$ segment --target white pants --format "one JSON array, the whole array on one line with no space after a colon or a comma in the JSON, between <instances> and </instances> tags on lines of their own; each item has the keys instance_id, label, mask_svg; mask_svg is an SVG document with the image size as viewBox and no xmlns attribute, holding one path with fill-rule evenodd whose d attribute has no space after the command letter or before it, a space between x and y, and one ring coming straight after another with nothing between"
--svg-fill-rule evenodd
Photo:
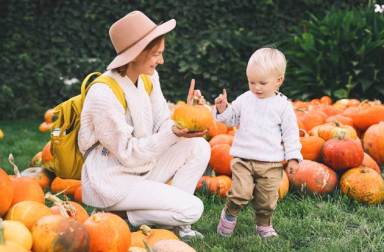
<instances>
[{"instance_id":1,"label":"white pants","mask_svg":"<svg viewBox=\"0 0 384 252\"><path fill-rule=\"evenodd\" d=\"M201 217L204 207L202 201L197 197L193 195L198 181L206 169L210 156L210 148L208 143L202 138L184 138L179 141L161 156L156 165L146 176L130 176L127 180L127 188L128 194L123 200L107 209L119 211L126 210L129 222L134 226L138 226L142 224L172 226L188 225L194 223ZM164 183L173 177L171 186Z\"/></svg>"}]
</instances>

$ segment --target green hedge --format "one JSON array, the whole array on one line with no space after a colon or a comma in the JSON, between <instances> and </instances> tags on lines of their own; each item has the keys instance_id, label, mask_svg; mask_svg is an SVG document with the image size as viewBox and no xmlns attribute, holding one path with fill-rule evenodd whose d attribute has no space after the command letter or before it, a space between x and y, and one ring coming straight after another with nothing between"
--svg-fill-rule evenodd
<instances>
[{"instance_id":1,"label":"green hedge","mask_svg":"<svg viewBox=\"0 0 384 252\"><path fill-rule=\"evenodd\" d=\"M342 8L364 4L365 1L297 0L274 0L234 1L215 0L205 1L196 0L184 1L164 0L160 1L80 0L55 1L51 0L3 0L0 6L0 111L0 119L11 118L27 118L40 117L46 109L78 93L80 83L76 82L71 85L64 85L65 80L80 80L89 72L97 70L102 72L115 55L109 40L108 33L109 27L114 21L135 9L142 10L157 23L174 17L177 21L177 29L167 36L166 64L159 68L163 89L167 99L174 101L185 97L190 78L196 78L198 87L202 89L208 100L212 100L223 87L227 88L231 99L246 90L245 75L245 68L248 58L256 48L266 45L279 45L278 42L285 40L310 13L316 13L321 16L331 7Z\"/></svg>"}]
</instances>

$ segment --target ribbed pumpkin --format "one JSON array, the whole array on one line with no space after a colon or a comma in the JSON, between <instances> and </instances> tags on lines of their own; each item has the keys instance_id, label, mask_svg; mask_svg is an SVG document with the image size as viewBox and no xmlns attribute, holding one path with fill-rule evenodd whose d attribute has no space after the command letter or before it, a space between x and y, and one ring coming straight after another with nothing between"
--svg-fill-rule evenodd
<instances>
[{"instance_id":1,"label":"ribbed pumpkin","mask_svg":"<svg viewBox=\"0 0 384 252\"><path fill-rule=\"evenodd\" d=\"M318 194L324 194L332 192L336 188L337 182L337 176L335 172L323 164L313 161L308 160L304 160L299 163L299 166L296 172L292 174L287 172L290 184L297 188L301 190L307 191Z\"/></svg>"},{"instance_id":2,"label":"ribbed pumpkin","mask_svg":"<svg viewBox=\"0 0 384 252\"><path fill-rule=\"evenodd\" d=\"M84 225L78 222L73 219L64 217L60 215L49 215L41 218L36 222L32 229L33 245L33 251L36 252L61 251L70 252L89 252L89 236L87 231ZM111 237L105 237L105 239L111 239Z\"/></svg>"},{"instance_id":3,"label":"ribbed pumpkin","mask_svg":"<svg viewBox=\"0 0 384 252\"><path fill-rule=\"evenodd\" d=\"M178 103L175 108L174 113L173 111L172 118L178 127L182 128L186 128L192 131L201 131L209 129L214 123L213 117L211 111L204 105L190 105L183 103Z\"/></svg>"},{"instance_id":4,"label":"ribbed pumpkin","mask_svg":"<svg viewBox=\"0 0 384 252\"><path fill-rule=\"evenodd\" d=\"M380 123L370 126L366 131L364 135L363 144L364 142L364 148L367 153L380 165L384 164L384 122L380 122Z\"/></svg>"},{"instance_id":5,"label":"ribbed pumpkin","mask_svg":"<svg viewBox=\"0 0 384 252\"><path fill-rule=\"evenodd\" d=\"M301 151L302 154L304 159L310 160L317 161L320 159L321 155L321 151L322 147L325 142L321 137L315 136L309 136L304 130L300 130L300 133L305 134L299 138L302 146Z\"/></svg>"},{"instance_id":6,"label":"ribbed pumpkin","mask_svg":"<svg viewBox=\"0 0 384 252\"><path fill-rule=\"evenodd\" d=\"M372 169L365 167L358 167L349 170L342 175L340 182L341 191L345 194L354 199L360 202L371 204L378 204L384 202L384 181L380 174L379 174Z\"/></svg>"},{"instance_id":7,"label":"ribbed pumpkin","mask_svg":"<svg viewBox=\"0 0 384 252\"><path fill-rule=\"evenodd\" d=\"M3 221L4 231L4 236L6 241L11 241L16 243L23 247L27 250L30 250L32 247L32 236L30 232L26 226L22 223L17 221L5 220L7 221Z\"/></svg>"},{"instance_id":8,"label":"ribbed pumpkin","mask_svg":"<svg viewBox=\"0 0 384 252\"><path fill-rule=\"evenodd\" d=\"M177 236L172 232L168 230L164 229L152 229L146 225L142 225L141 227L140 225L140 230L132 233L131 240L131 246L134 247L138 247L145 248L144 241L151 247L159 241L162 240L179 240Z\"/></svg>"},{"instance_id":9,"label":"ribbed pumpkin","mask_svg":"<svg viewBox=\"0 0 384 252\"><path fill-rule=\"evenodd\" d=\"M224 175L231 176L231 169L230 164L233 157L230 154L230 145L226 144L216 144L218 145L214 145L211 149L211 156L209 162L209 164L216 173L220 175Z\"/></svg>"},{"instance_id":10,"label":"ribbed pumpkin","mask_svg":"<svg viewBox=\"0 0 384 252\"><path fill-rule=\"evenodd\" d=\"M4 215L7 212L11 205L13 197L14 192L13 191L13 186L11 180L7 174L4 170L0 168L0 213L0 217Z\"/></svg>"},{"instance_id":11,"label":"ribbed pumpkin","mask_svg":"<svg viewBox=\"0 0 384 252\"><path fill-rule=\"evenodd\" d=\"M363 166L370 168L371 168L380 174L381 174L381 170L380 168L374 159L371 159L373 158L368 155L370 154L364 153L364 158L362 163L362 167Z\"/></svg>"},{"instance_id":12,"label":"ribbed pumpkin","mask_svg":"<svg viewBox=\"0 0 384 252\"><path fill-rule=\"evenodd\" d=\"M285 170L283 170L283 176L279 186L278 193L280 201L281 200L286 196L289 190L289 180L287 174Z\"/></svg>"},{"instance_id":13,"label":"ribbed pumpkin","mask_svg":"<svg viewBox=\"0 0 384 252\"><path fill-rule=\"evenodd\" d=\"M232 184L232 180L230 177L223 175L219 175L221 176L212 177L209 182L208 187L209 191L222 197L226 197L228 193L231 188Z\"/></svg>"},{"instance_id":14,"label":"ribbed pumpkin","mask_svg":"<svg viewBox=\"0 0 384 252\"><path fill-rule=\"evenodd\" d=\"M6 216L7 221L8 220L12 220L21 222L31 231L33 226L41 217L45 216L50 215L52 214L50 209L44 204L39 202L33 201L22 201L12 206L8 212Z\"/></svg>"},{"instance_id":15,"label":"ribbed pumpkin","mask_svg":"<svg viewBox=\"0 0 384 252\"><path fill-rule=\"evenodd\" d=\"M355 167L359 166L363 163L364 152L360 143L360 142L352 140L346 139L338 139L334 138L334 139L327 140L323 146L322 151L323 162L332 168L337 171Z\"/></svg>"},{"instance_id":16,"label":"ribbed pumpkin","mask_svg":"<svg viewBox=\"0 0 384 252\"><path fill-rule=\"evenodd\" d=\"M127 224L123 219L116 215L111 213L98 212L90 216L84 223L85 226L89 234L90 241L90 245L89 252L108 252L112 251L117 252L127 252L131 244L131 233Z\"/></svg>"},{"instance_id":17,"label":"ribbed pumpkin","mask_svg":"<svg viewBox=\"0 0 384 252\"><path fill-rule=\"evenodd\" d=\"M213 146L219 144L225 144L232 145L233 139L234 137L232 135L224 134L220 134L215 136L209 141L210 146Z\"/></svg>"}]
</instances>

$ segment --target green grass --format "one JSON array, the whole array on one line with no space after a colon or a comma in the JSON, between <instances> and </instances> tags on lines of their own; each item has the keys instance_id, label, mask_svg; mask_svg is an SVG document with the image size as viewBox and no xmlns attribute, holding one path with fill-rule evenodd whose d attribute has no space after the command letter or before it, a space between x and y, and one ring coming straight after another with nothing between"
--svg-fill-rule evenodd
<instances>
[{"instance_id":1,"label":"green grass","mask_svg":"<svg viewBox=\"0 0 384 252\"><path fill-rule=\"evenodd\" d=\"M274 225L281 236L264 241L254 234L255 227L252 208L248 207L241 212L234 236L230 238L221 238L216 233L216 227L221 209L226 201L218 197L199 192L198 196L203 200L205 207L203 217L193 226L207 237L202 241L194 241L190 243L197 251L321 251L384 251L384 205L374 206L367 206L353 201L337 192L322 198L314 196L302 195L297 192L290 192L286 198L278 204L274 217ZM5 137L0 143L0 166L10 172L11 168L7 161L8 154L13 152L16 164L22 169L26 168L34 154L41 150L48 139L50 135L40 133L37 128L40 121L18 121L16 122L0 122L0 128L5 132Z\"/></svg>"}]
</instances>

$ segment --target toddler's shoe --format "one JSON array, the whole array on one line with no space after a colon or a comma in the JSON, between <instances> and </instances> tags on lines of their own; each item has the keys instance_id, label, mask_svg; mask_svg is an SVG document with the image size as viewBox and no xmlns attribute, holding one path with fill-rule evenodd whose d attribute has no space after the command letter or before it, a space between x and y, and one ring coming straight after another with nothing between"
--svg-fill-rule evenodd
<instances>
[{"instance_id":1,"label":"toddler's shoe","mask_svg":"<svg viewBox=\"0 0 384 252\"><path fill-rule=\"evenodd\" d=\"M189 241L193 239L203 239L204 237L201 233L191 228L191 225L185 225L183 226L178 226L174 228L174 230L181 240L185 241Z\"/></svg>"},{"instance_id":2,"label":"toddler's shoe","mask_svg":"<svg viewBox=\"0 0 384 252\"><path fill-rule=\"evenodd\" d=\"M277 237L278 235L274 228L271 226L256 226L256 231L260 237L265 238L273 237Z\"/></svg>"},{"instance_id":3,"label":"toddler's shoe","mask_svg":"<svg viewBox=\"0 0 384 252\"><path fill-rule=\"evenodd\" d=\"M234 217L234 220L228 220L225 215L225 210L223 209L221 213L221 215L219 223L217 227L217 233L222 236L226 237L230 237L233 233L236 225L237 219L237 217Z\"/></svg>"}]
</instances>

